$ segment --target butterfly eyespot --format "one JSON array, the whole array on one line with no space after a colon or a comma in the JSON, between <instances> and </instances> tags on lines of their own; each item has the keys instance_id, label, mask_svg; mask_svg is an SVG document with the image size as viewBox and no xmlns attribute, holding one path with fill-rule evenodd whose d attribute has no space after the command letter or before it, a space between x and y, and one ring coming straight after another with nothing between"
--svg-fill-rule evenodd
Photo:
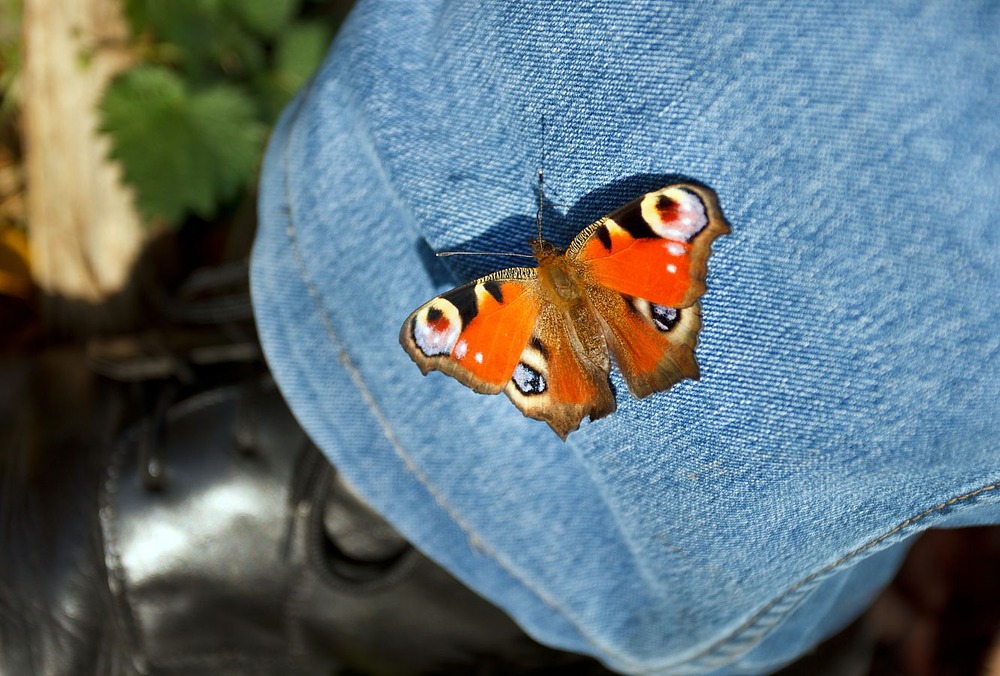
<instances>
[{"instance_id":1,"label":"butterfly eyespot","mask_svg":"<svg viewBox=\"0 0 1000 676\"><path fill-rule=\"evenodd\" d=\"M659 331L665 333L671 331L677 324L680 320L681 314L680 310L670 307L659 305L640 298L630 298L629 304L636 312L642 316L649 322Z\"/></svg>"},{"instance_id":2,"label":"butterfly eyespot","mask_svg":"<svg viewBox=\"0 0 1000 676\"><path fill-rule=\"evenodd\" d=\"M698 195L682 188L675 187L647 195L641 207L643 216L651 228L657 235L666 239L687 242L708 225L708 219L704 205Z\"/></svg>"},{"instance_id":3,"label":"butterfly eyespot","mask_svg":"<svg viewBox=\"0 0 1000 676\"><path fill-rule=\"evenodd\" d=\"M669 332L677 323L680 316L680 311L675 308L666 307L655 304L649 304L651 317L656 328L662 332Z\"/></svg>"},{"instance_id":4,"label":"butterfly eyespot","mask_svg":"<svg viewBox=\"0 0 1000 676\"><path fill-rule=\"evenodd\" d=\"M414 317L412 327L413 342L426 357L451 354L456 345L462 328L462 324L458 309L454 305L440 298L435 304L429 306Z\"/></svg>"},{"instance_id":5,"label":"butterfly eyespot","mask_svg":"<svg viewBox=\"0 0 1000 676\"><path fill-rule=\"evenodd\" d=\"M515 368L512 378L512 381L519 392L524 395L535 395L544 393L547 388L546 380L542 374L520 361Z\"/></svg>"}]
</instances>

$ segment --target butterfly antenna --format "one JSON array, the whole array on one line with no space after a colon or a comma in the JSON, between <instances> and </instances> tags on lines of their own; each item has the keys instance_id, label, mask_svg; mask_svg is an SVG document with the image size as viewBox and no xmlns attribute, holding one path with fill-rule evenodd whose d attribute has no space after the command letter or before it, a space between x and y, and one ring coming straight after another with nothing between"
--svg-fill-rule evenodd
<instances>
[{"instance_id":1,"label":"butterfly antenna","mask_svg":"<svg viewBox=\"0 0 1000 676\"><path fill-rule=\"evenodd\" d=\"M544 177L543 170L539 169L538 173L539 189L539 202L536 214L536 220L538 235L538 239L542 241L542 216L544 208Z\"/></svg>"},{"instance_id":2,"label":"butterfly antenna","mask_svg":"<svg viewBox=\"0 0 1000 676\"><path fill-rule=\"evenodd\" d=\"M542 113L540 122L541 130L541 162L538 171L538 209L536 213L536 222L538 234L538 240L542 242L542 218L544 207L544 168L546 159L545 144L545 115Z\"/></svg>"},{"instance_id":3,"label":"butterfly antenna","mask_svg":"<svg viewBox=\"0 0 1000 676\"><path fill-rule=\"evenodd\" d=\"M445 252L439 252L435 254L437 257L460 256L458 255L471 256L506 256L528 258L536 258L532 255L510 252L486 251L447 251Z\"/></svg>"},{"instance_id":4,"label":"butterfly antenna","mask_svg":"<svg viewBox=\"0 0 1000 676\"><path fill-rule=\"evenodd\" d=\"M536 222L539 241L542 241L542 215L545 207L544 198L544 176L545 154L545 118L544 113L541 117L541 166L538 170L538 208L536 214ZM536 259L535 255L508 252L488 251L448 251L435 253L436 257L463 256L506 256ZM565 206L563 205L551 205L555 206Z\"/></svg>"}]
</instances>

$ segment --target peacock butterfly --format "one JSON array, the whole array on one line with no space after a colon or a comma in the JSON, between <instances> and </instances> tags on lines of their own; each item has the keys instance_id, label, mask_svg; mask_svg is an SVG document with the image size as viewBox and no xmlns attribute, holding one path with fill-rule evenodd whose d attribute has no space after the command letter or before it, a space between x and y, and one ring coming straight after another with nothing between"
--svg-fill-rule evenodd
<instances>
[{"instance_id":1,"label":"peacock butterfly","mask_svg":"<svg viewBox=\"0 0 1000 676\"><path fill-rule=\"evenodd\" d=\"M638 399L666 389L686 378L699 379L695 348L702 323L699 299L703 294L712 241L730 230L713 191L698 184L678 183L646 194L583 229L564 252L539 236L530 243L537 266L504 269L452 289L421 306L404 321L399 342L424 373L438 369L479 393L494 394L504 391L525 416L544 421L564 440L588 415L592 421L614 412L616 404L609 380L611 356L616 361L632 394Z\"/></svg>"}]
</instances>

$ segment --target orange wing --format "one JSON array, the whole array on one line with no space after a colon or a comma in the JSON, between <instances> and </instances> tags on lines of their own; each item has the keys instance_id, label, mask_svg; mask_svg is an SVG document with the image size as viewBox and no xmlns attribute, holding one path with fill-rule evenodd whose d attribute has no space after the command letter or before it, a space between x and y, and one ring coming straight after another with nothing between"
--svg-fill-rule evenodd
<instances>
[{"instance_id":1,"label":"orange wing","mask_svg":"<svg viewBox=\"0 0 1000 676\"><path fill-rule=\"evenodd\" d=\"M498 272L452 290L426 303L407 318L400 331L400 343L425 374L432 370L443 371L479 393L494 394L504 391L520 411L529 417L544 421L563 439L578 427L583 417L600 418L616 409L608 378L610 363L606 350L597 364L579 354L574 346L575 333L561 310L550 301L546 302L539 288L537 270L532 268L513 268Z\"/></svg>"},{"instance_id":2,"label":"orange wing","mask_svg":"<svg viewBox=\"0 0 1000 676\"><path fill-rule=\"evenodd\" d=\"M594 223L579 234L570 245L566 255L585 263L591 282L664 307L681 308L691 306L704 293L708 259L714 239L731 231L712 190L692 184L677 184L646 194Z\"/></svg>"},{"instance_id":3,"label":"orange wing","mask_svg":"<svg viewBox=\"0 0 1000 676\"><path fill-rule=\"evenodd\" d=\"M544 421L565 441L568 434L578 428L583 418L589 416L592 421L608 415L617 408L609 383L610 362L605 348L602 359L596 361L584 357L581 351L574 347L573 330L562 311L553 303L544 304L533 334L521 354L511 379L505 390L509 398L526 416Z\"/></svg>"},{"instance_id":4,"label":"orange wing","mask_svg":"<svg viewBox=\"0 0 1000 676\"><path fill-rule=\"evenodd\" d=\"M640 399L654 393L668 389L686 378L697 380L701 376L695 356L698 333L701 327L701 311L699 303L680 309L661 306L643 299L623 295L605 288L595 288L590 291L592 302L603 322L608 346L633 396Z\"/></svg>"},{"instance_id":5,"label":"orange wing","mask_svg":"<svg viewBox=\"0 0 1000 676\"><path fill-rule=\"evenodd\" d=\"M503 390L511 379L520 356L533 332L539 315L540 305L537 290L537 273L533 268L512 268L500 271L453 289L421 306L405 320L400 333L400 343L425 374L432 370L441 370L479 393L496 394Z\"/></svg>"},{"instance_id":6,"label":"orange wing","mask_svg":"<svg viewBox=\"0 0 1000 676\"><path fill-rule=\"evenodd\" d=\"M712 190L692 184L677 184L647 194L594 223L574 239L566 255L582 263L588 297L603 322L608 346L633 395L639 398L667 389L686 378L697 379L701 374L694 354L701 325L701 312L698 300L704 293L708 259L714 239L731 231Z\"/></svg>"}]
</instances>

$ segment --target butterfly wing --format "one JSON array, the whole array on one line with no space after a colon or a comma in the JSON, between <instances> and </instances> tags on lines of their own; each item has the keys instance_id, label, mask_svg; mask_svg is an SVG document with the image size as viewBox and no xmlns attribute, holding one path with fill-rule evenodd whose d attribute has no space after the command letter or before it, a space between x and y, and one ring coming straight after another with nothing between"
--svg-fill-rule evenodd
<instances>
[{"instance_id":1,"label":"butterfly wing","mask_svg":"<svg viewBox=\"0 0 1000 676\"><path fill-rule=\"evenodd\" d=\"M494 394L504 391L521 412L529 417L544 421L563 439L587 416L596 419L614 411L615 403L608 381L609 360L596 364L578 356L566 317L555 305L544 300L538 283L537 270L532 268L510 268L460 286L424 304L406 319L400 333L400 343L425 374L434 369L448 374L479 393Z\"/></svg>"},{"instance_id":2,"label":"butterfly wing","mask_svg":"<svg viewBox=\"0 0 1000 676\"><path fill-rule=\"evenodd\" d=\"M407 318L400 332L400 343L425 374L439 369L480 393L495 394L503 391L526 416L546 422L563 440L587 416L595 420L616 410L609 382L609 347L633 394L639 398L667 388L685 378L698 378L694 350L701 325L699 298L702 294L712 240L729 230L711 190L696 185L680 184L650 193L594 223L575 238L568 251L540 264L563 270L561 280L576 279L585 300L571 291L543 291L537 268L509 268L461 286L425 303Z\"/></svg>"},{"instance_id":3,"label":"butterfly wing","mask_svg":"<svg viewBox=\"0 0 1000 676\"><path fill-rule=\"evenodd\" d=\"M526 416L545 421L564 441L569 433L577 429L584 416L596 420L614 411L616 406L608 378L610 367L606 348L603 348L603 359L594 360L583 357L584 351L573 342L577 334L573 332L564 313L554 303L543 304L534 332L521 354L505 392L512 401Z\"/></svg>"},{"instance_id":4,"label":"butterfly wing","mask_svg":"<svg viewBox=\"0 0 1000 676\"><path fill-rule=\"evenodd\" d=\"M708 259L714 239L730 231L713 190L692 184L677 184L644 195L589 226L574 239L566 255L586 263L590 281L633 297L642 298L663 307L680 308L691 306L704 293Z\"/></svg>"},{"instance_id":5,"label":"butterfly wing","mask_svg":"<svg viewBox=\"0 0 1000 676\"><path fill-rule=\"evenodd\" d=\"M566 254L582 263L588 296L603 323L611 352L634 396L641 398L666 389L686 378L698 379L700 371L694 353L701 324L701 313L698 299L704 294L708 259L714 239L730 231L713 191L693 184L677 184L647 194L592 224L574 239Z\"/></svg>"},{"instance_id":6,"label":"butterfly wing","mask_svg":"<svg viewBox=\"0 0 1000 676\"><path fill-rule=\"evenodd\" d=\"M535 328L541 305L537 290L537 274L534 268L509 268L467 283L431 300L416 310L405 320L400 333L400 343L425 375L432 370L442 371L479 393L494 394L501 392L511 379L519 359Z\"/></svg>"},{"instance_id":7,"label":"butterfly wing","mask_svg":"<svg viewBox=\"0 0 1000 676\"><path fill-rule=\"evenodd\" d=\"M639 399L667 389L687 378L696 380L701 376L695 354L698 333L701 327L701 311L699 302L685 308L669 308L638 298L623 295L605 288L592 290L591 296L604 324L610 350L632 394Z\"/></svg>"}]
</instances>

